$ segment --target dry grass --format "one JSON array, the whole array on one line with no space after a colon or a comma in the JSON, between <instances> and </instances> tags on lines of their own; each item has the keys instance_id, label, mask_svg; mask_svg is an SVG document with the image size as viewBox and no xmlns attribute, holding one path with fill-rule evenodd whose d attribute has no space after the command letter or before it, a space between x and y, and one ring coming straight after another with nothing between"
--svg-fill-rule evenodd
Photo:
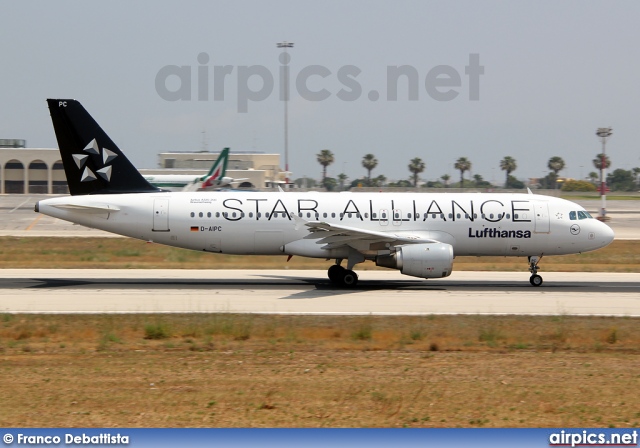
<instances>
[{"instance_id":1,"label":"dry grass","mask_svg":"<svg viewBox=\"0 0 640 448\"><path fill-rule=\"evenodd\" d=\"M640 426L640 319L603 317L429 316L416 317L278 316L214 314L180 315L22 315L0 314L0 378L5 406L0 407L0 426L123 427L255 427L378 427L470 426L505 427L565 427ZM328 262L295 257L287 265L285 257L263 257L212 255L119 238L87 239L2 237L0 241L0 268L269 268L316 269L327 267ZM593 253L543 259L543 270L640 272L640 241L615 241L610 247ZM525 270L527 262L499 257L480 258L458 257L455 270ZM376 268L367 262L358 269Z\"/></svg>"},{"instance_id":2,"label":"dry grass","mask_svg":"<svg viewBox=\"0 0 640 448\"><path fill-rule=\"evenodd\" d=\"M329 267L330 261L294 257L287 263L287 256L253 256L212 254L176 248L124 238L32 238L0 237L0 268L122 268L217 269L321 269ZM615 241L608 247L598 251L577 255L546 257L541 262L542 270L550 271L640 272L640 241ZM454 265L454 270L521 271L528 269L526 259L517 259L505 257L456 257ZM357 266L357 270L384 269L375 267L370 261Z\"/></svg>"},{"instance_id":3,"label":"dry grass","mask_svg":"<svg viewBox=\"0 0 640 448\"><path fill-rule=\"evenodd\" d=\"M0 316L0 375L5 406L0 407L0 426L196 427L201 426L234 427L318 427L485 426L489 427L582 426L639 426L640 370L640 319L597 317L435 316L409 317L272 316L219 314L199 315L7 315Z\"/></svg>"}]
</instances>

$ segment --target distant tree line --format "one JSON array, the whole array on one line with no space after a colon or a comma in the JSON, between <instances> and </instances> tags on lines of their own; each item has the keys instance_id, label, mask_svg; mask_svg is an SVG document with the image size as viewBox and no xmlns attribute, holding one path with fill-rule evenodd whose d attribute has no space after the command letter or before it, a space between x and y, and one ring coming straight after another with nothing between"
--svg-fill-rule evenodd
<instances>
[{"instance_id":1,"label":"distant tree line","mask_svg":"<svg viewBox=\"0 0 640 448\"><path fill-rule=\"evenodd\" d=\"M322 169L320 185L328 191L340 191L356 187L394 187L417 188L421 186L429 188L480 188L487 189L495 187L478 174L473 175L471 179L465 180L465 173L472 170L472 162L466 157L461 157L456 160L453 167L460 172L460 181L456 183L450 183L451 178L449 174L444 174L434 181L427 181L421 185L419 176L427 169L426 163L419 157L412 158L407 166L410 173L408 179L388 183L384 174L373 177L372 173L378 165L378 159L370 153L363 156L361 163L366 172L366 177L355 179L350 182L347 174L343 173L338 174L335 178L327 176L327 168L336 161L334 154L328 149L323 149L315 156ZM566 168L564 160L558 156L553 156L548 160L547 167L549 171L547 175L539 179L537 187L545 189L561 189L565 191L595 191L601 181L598 173L594 171L589 173L588 180L572 180L563 182L558 174ZM634 191L640 189L640 167L631 170L617 169L607 175L607 187L613 191ZM500 169L505 172L504 189L524 189L526 185L511 174L518 168L515 158L506 155L499 163ZM611 164L609 157L598 153L593 160L593 164L596 169L600 170L603 165L607 169ZM315 180L306 178L295 180L297 186L312 188L317 186Z\"/></svg>"}]
</instances>

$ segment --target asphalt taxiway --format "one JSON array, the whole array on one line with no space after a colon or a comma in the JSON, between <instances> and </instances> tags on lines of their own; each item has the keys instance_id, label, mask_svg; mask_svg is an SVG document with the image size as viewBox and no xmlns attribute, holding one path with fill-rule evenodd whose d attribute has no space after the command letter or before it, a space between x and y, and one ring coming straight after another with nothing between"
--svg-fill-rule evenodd
<instances>
[{"instance_id":1,"label":"asphalt taxiway","mask_svg":"<svg viewBox=\"0 0 640 448\"><path fill-rule=\"evenodd\" d=\"M181 313L202 312L360 314L512 314L640 316L640 274L584 273L543 272L545 283L538 289L529 285L527 272L454 272L450 278L427 281L408 277L392 271L359 271L360 282L357 288L350 290L336 288L327 280L325 271L261 270L240 271L228 270L213 271L123 270L20 270L0 269L0 311L16 313ZM0 236L119 237L109 233L72 224L33 212L35 201L49 197L45 195L3 195L0 199ZM640 239L640 201L609 201L608 206L612 220L608 222L616 234L616 239ZM577 201L588 210L596 211L600 201Z\"/></svg>"},{"instance_id":2,"label":"asphalt taxiway","mask_svg":"<svg viewBox=\"0 0 640 448\"><path fill-rule=\"evenodd\" d=\"M9 313L188 313L227 312L232 313L421 315L428 314L499 314L640 316L640 274L602 273L544 273L544 286L537 288L529 285L527 272L454 272L450 278L434 280L414 279L393 271L361 271L358 287L353 289L337 289L327 280L325 271L268 270L22 270L0 269L0 310Z\"/></svg>"}]
</instances>

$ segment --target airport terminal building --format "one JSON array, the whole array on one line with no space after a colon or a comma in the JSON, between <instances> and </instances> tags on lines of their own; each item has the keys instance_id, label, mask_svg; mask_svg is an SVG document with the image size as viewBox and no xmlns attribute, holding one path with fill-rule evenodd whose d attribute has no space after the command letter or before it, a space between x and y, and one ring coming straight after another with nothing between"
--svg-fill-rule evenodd
<instances>
[{"instance_id":1,"label":"airport terminal building","mask_svg":"<svg viewBox=\"0 0 640 448\"><path fill-rule=\"evenodd\" d=\"M272 182L284 182L286 173L280 168L280 155L257 152L237 151L230 150L226 176L242 180L243 186L262 189L271 186ZM173 173L177 174L206 173L220 154L219 152L167 152L159 154L159 162L160 170L139 170L144 174L168 174Z\"/></svg>"},{"instance_id":2,"label":"airport terminal building","mask_svg":"<svg viewBox=\"0 0 640 448\"><path fill-rule=\"evenodd\" d=\"M59 151L55 148L27 148L25 139L0 139L0 194L68 194L68 187ZM257 188L265 188L273 181L283 181L285 176L279 165L280 154L266 154L254 152L235 152L231 151L226 176L242 179L246 186ZM159 154L159 169L139 170L144 174L187 174L202 175L207 173L219 155L215 152L169 152Z\"/></svg>"},{"instance_id":3,"label":"airport terminal building","mask_svg":"<svg viewBox=\"0 0 640 448\"><path fill-rule=\"evenodd\" d=\"M26 140L14 139L0 139L0 194L63 194L68 193L66 178L59 151L54 148L25 148Z\"/></svg>"}]
</instances>

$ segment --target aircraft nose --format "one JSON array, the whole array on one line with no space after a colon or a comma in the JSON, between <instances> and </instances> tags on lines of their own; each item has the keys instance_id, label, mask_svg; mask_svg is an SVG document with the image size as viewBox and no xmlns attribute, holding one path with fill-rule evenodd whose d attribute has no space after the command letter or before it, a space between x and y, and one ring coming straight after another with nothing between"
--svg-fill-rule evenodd
<instances>
[{"instance_id":1,"label":"aircraft nose","mask_svg":"<svg viewBox=\"0 0 640 448\"><path fill-rule=\"evenodd\" d=\"M599 222L598 235L603 244L602 247L609 245L614 239L615 235L612 229L606 223Z\"/></svg>"}]
</instances>

